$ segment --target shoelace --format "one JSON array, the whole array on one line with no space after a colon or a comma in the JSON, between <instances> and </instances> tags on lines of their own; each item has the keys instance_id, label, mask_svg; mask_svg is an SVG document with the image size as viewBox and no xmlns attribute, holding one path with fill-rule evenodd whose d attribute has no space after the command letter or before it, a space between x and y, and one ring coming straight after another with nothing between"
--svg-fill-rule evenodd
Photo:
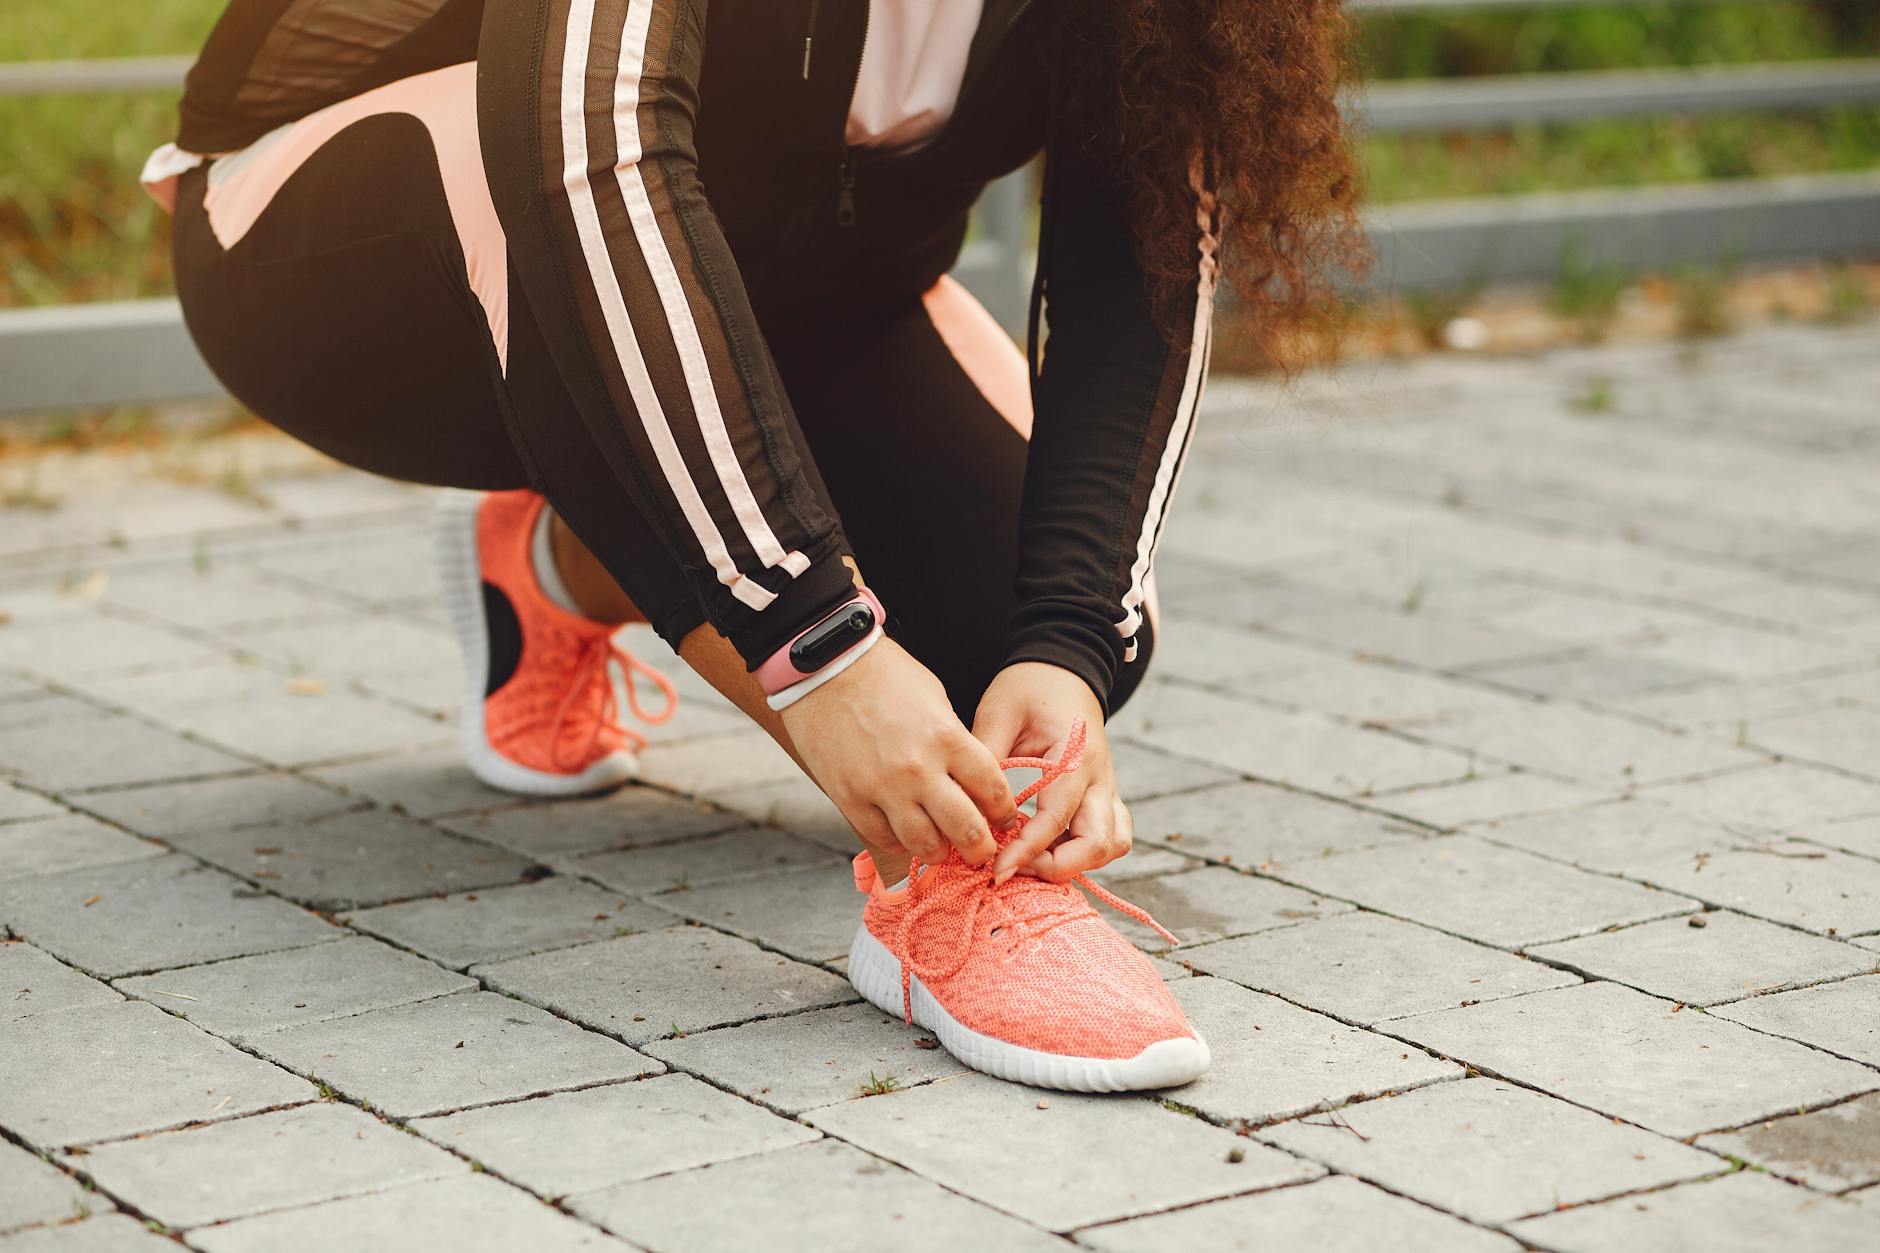
<instances>
[{"instance_id":1,"label":"shoelace","mask_svg":"<svg viewBox=\"0 0 1880 1253\"><path fill-rule=\"evenodd\" d=\"M645 725L658 725L670 719L679 705L675 687L664 674L616 643L612 633L596 633L579 645L579 655L567 690L558 706L550 728L551 760L557 769L565 770L583 766L591 757L603 731L611 731L623 738L635 754L645 747L648 738L618 720L618 701L608 667L616 662L620 667L628 705L635 718ZM564 757L562 742L562 729L588 692L597 689L602 693L588 733L571 760ZM656 715L648 713L641 704L635 679L636 674L648 677L665 697L665 707Z\"/></svg>"},{"instance_id":2,"label":"shoelace","mask_svg":"<svg viewBox=\"0 0 1880 1253\"><path fill-rule=\"evenodd\" d=\"M960 873L941 877L921 873L924 864L916 857L910 864L907 883L908 897L893 944L901 966L904 1020L912 1025L911 980L917 974L927 986L955 975L969 959L983 912L996 902L1009 919L998 926L1022 926L1025 940L1033 940L1059 926L1085 916L1086 905L1070 885L1075 884L1124 915L1150 926L1172 944L1180 941L1146 911L1118 897L1080 873L1066 884L1055 884L1031 876L1014 875L1003 884L994 886L988 864L981 879L950 849L944 862L925 863L934 870L957 863ZM1001 769L1040 769L1043 775L1016 795L1014 804L1023 805L1057 779L1080 767L1086 740L1086 723L1081 717L1074 721L1063 752L1056 761L1038 757L1013 757L1000 762ZM919 921L951 913L959 919L956 926L945 931L923 927L919 932L936 952L916 953L913 939ZM1029 818L1022 810L1015 825L993 835L1000 848L1018 838Z\"/></svg>"}]
</instances>

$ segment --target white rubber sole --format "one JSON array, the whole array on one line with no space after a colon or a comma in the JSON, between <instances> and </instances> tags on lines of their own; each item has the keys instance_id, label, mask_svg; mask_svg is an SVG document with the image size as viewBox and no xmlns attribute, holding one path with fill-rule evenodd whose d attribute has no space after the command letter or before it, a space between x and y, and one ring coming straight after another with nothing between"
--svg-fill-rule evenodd
<instances>
[{"instance_id":1,"label":"white rubber sole","mask_svg":"<svg viewBox=\"0 0 1880 1253\"><path fill-rule=\"evenodd\" d=\"M484 693L489 667L489 644L483 604L481 568L476 545L476 517L482 494L452 489L443 493L434 516L434 542L446 610L459 640L464 666L464 692L460 725L462 747L468 767L476 778L489 786L510 793L539 797L569 797L595 794L619 787L637 774L637 759L626 751L608 754L578 774L550 773L523 766L499 754L488 742L484 721Z\"/></svg>"},{"instance_id":2,"label":"white rubber sole","mask_svg":"<svg viewBox=\"0 0 1880 1253\"><path fill-rule=\"evenodd\" d=\"M996 1077L1038 1087L1085 1092L1118 1092L1176 1087L1194 1080L1208 1068L1212 1057L1206 1042L1191 1036L1158 1041L1133 1057L1117 1059L1068 1056L1033 1050L994 1038L968 1028L946 1011L915 976L910 983L913 1022L932 1033L938 1042L966 1066ZM903 1015L900 962L863 924L852 943L847 975L858 992L874 1006L898 1018Z\"/></svg>"}]
</instances>

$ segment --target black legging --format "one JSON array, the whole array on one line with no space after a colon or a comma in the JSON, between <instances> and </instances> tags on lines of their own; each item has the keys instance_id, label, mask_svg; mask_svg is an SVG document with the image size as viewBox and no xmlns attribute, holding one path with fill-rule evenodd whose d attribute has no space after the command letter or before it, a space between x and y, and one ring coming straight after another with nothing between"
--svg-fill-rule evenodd
<instances>
[{"instance_id":1,"label":"black legging","mask_svg":"<svg viewBox=\"0 0 1880 1253\"><path fill-rule=\"evenodd\" d=\"M391 108L359 117L321 142L264 200L235 239L227 221L213 223L203 200L212 175L229 191L248 175L193 170L179 188L175 226L176 280L191 331L207 360L232 393L270 423L348 464L400 479L483 490L534 486L606 567L665 640L675 646L706 618L689 581L600 457L556 370L520 283L509 274L505 363L471 281L465 243L446 194L446 180L483 179L473 137L437 133L415 115ZM763 328L816 485L837 510L866 579L890 609L890 632L941 680L966 721L1001 663L1011 611L1026 453L1025 366L1013 345L989 336L989 320L951 280L866 323ZM1145 627L1137 656L1120 671L1109 704L1117 709L1140 682L1153 646Z\"/></svg>"}]
</instances>

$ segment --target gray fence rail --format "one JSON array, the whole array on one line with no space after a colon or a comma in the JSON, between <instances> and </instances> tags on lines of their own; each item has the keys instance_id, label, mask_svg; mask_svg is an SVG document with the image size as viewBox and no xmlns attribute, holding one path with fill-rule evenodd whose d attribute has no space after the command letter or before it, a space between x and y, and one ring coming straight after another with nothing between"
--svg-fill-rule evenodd
<instances>
[{"instance_id":1,"label":"gray fence rail","mask_svg":"<svg viewBox=\"0 0 1880 1253\"><path fill-rule=\"evenodd\" d=\"M1569 252L1589 263L1640 271L1702 261L1750 262L1842 255L1880 255L1880 170L1767 179L1396 204L1373 209L1366 221L1378 262L1371 281L1385 291L1549 278ZM1379 82L1352 93L1344 104L1355 125L1375 133L1479 131L1624 117L1826 107L1880 101L1880 58ZM221 388L194 351L174 300L153 300L0 311L0 414L215 396ZM980 204L975 235L955 271L1009 328L1021 325L1029 279L1028 226L1036 191L1028 171L989 187ZM192 60L186 56L0 64L0 96L175 91ZM1557 4L1620 4L1626 0L1345 0L1368 20L1395 14L1534 9Z\"/></svg>"}]
</instances>

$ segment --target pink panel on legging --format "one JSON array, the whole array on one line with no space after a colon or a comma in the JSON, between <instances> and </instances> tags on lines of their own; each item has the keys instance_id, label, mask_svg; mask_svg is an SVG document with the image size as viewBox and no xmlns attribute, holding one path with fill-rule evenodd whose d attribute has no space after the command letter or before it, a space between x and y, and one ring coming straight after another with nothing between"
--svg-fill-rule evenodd
<instances>
[{"instance_id":1,"label":"pink panel on legging","mask_svg":"<svg viewBox=\"0 0 1880 1253\"><path fill-rule=\"evenodd\" d=\"M941 339L986 400L1028 441L1033 421L1029 371L1025 358L1015 342L970 292L950 276L944 276L922 296L925 308ZM1146 582L1144 609L1153 632L1159 632L1159 601L1152 572Z\"/></svg>"},{"instance_id":2,"label":"pink panel on legging","mask_svg":"<svg viewBox=\"0 0 1880 1253\"><path fill-rule=\"evenodd\" d=\"M505 368L508 332L507 258L504 238L485 180L476 120L476 65L467 63L400 80L323 109L270 134L245 151L223 159L213 168L204 204L212 231L225 249L231 248L251 229L281 188L312 155L347 127L375 114L402 113L416 117L432 135L450 213L464 253L469 284L484 310L493 343Z\"/></svg>"},{"instance_id":3,"label":"pink panel on legging","mask_svg":"<svg viewBox=\"0 0 1880 1253\"><path fill-rule=\"evenodd\" d=\"M945 275L922 295L925 309L943 342L979 391L1022 437L1028 440L1033 426L1029 371L1023 354L1001 326L959 282Z\"/></svg>"}]
</instances>

